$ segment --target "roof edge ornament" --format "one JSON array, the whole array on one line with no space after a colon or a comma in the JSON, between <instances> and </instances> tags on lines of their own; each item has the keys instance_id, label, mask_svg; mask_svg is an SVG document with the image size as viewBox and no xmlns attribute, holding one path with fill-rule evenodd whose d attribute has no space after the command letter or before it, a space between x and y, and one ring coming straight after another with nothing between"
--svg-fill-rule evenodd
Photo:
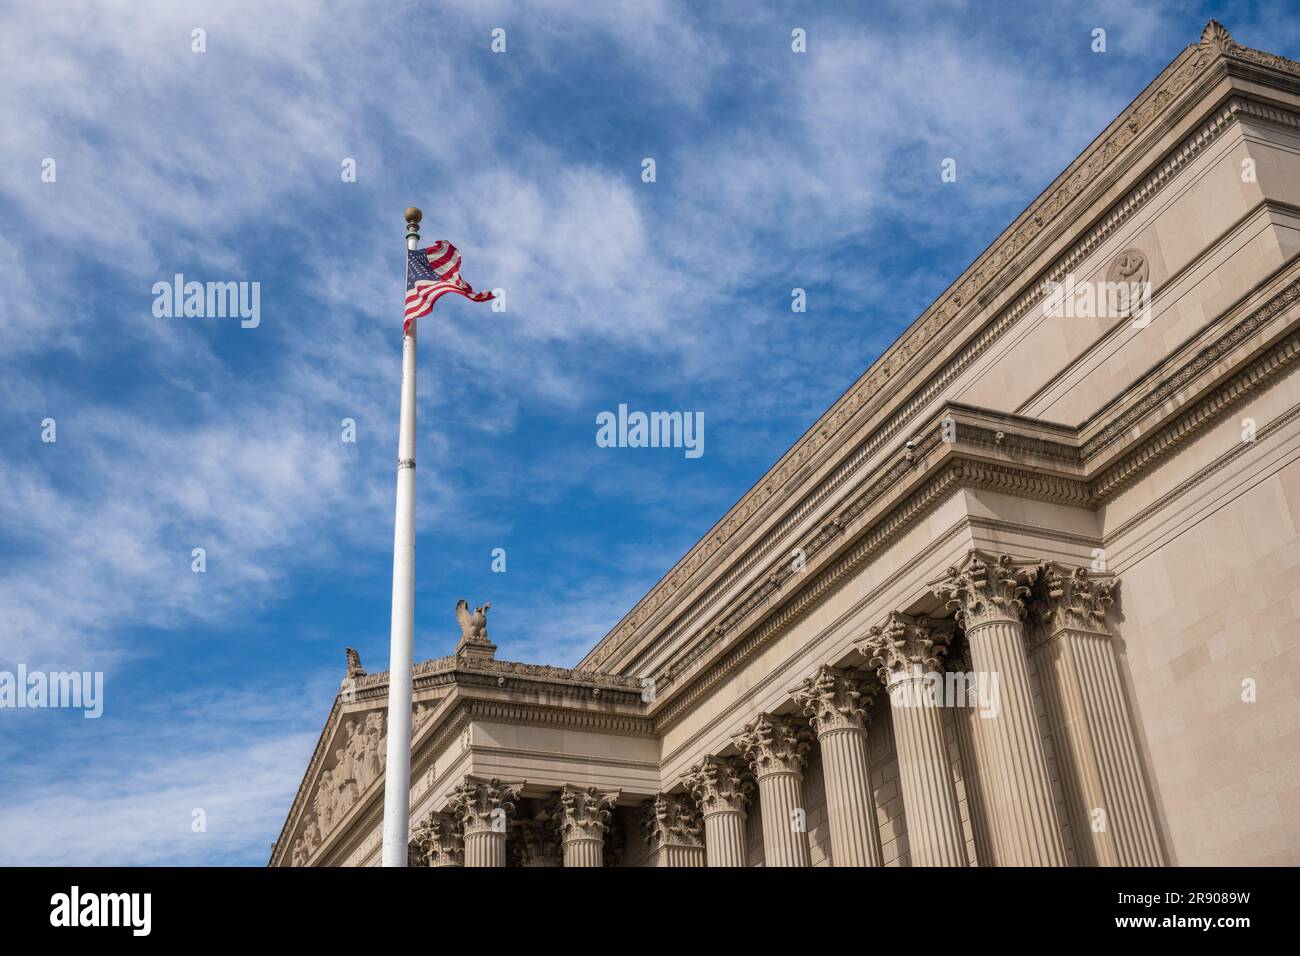
<instances>
[{"instance_id":1,"label":"roof edge ornament","mask_svg":"<svg viewBox=\"0 0 1300 956\"><path fill-rule=\"evenodd\" d=\"M1225 52L1236 43L1227 28L1216 20L1210 19L1203 30L1200 40L1200 45L1214 48L1220 52Z\"/></svg>"}]
</instances>

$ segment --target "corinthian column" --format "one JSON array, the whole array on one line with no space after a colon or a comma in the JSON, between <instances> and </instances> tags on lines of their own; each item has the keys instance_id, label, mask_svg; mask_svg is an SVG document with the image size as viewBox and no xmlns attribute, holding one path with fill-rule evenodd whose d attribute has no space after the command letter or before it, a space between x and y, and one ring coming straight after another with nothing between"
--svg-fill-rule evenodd
<instances>
[{"instance_id":1,"label":"corinthian column","mask_svg":"<svg viewBox=\"0 0 1300 956\"><path fill-rule=\"evenodd\" d=\"M1106 621L1106 608L1113 603L1114 577L1092 578L1085 569L1044 564L1031 603L1031 653L1037 664L1071 820L1075 848L1082 864L1108 866L1158 866L1164 863L1156 825L1144 783L1133 727L1125 701L1114 643Z\"/></svg>"},{"instance_id":2,"label":"corinthian column","mask_svg":"<svg viewBox=\"0 0 1300 956\"><path fill-rule=\"evenodd\" d=\"M960 757L967 808L975 844L976 865L983 867L996 865L997 856L995 834L990 817L992 801L986 771L989 761L983 750L983 740L976 731L981 709L980 686L969 660L969 651L964 642L956 651L951 645L945 659L945 679L954 692L954 726ZM992 690L985 681L984 689Z\"/></svg>"},{"instance_id":3,"label":"corinthian column","mask_svg":"<svg viewBox=\"0 0 1300 956\"><path fill-rule=\"evenodd\" d=\"M748 865L745 831L746 811L753 789L753 781L741 760L707 755L702 762L689 770L683 780L686 789L696 802L703 816L707 867L744 867Z\"/></svg>"},{"instance_id":4,"label":"corinthian column","mask_svg":"<svg viewBox=\"0 0 1300 956\"><path fill-rule=\"evenodd\" d=\"M534 820L521 820L516 822L511 832L507 847L510 865L525 868L561 867L562 861L558 838L553 825Z\"/></svg>"},{"instance_id":5,"label":"corinthian column","mask_svg":"<svg viewBox=\"0 0 1300 956\"><path fill-rule=\"evenodd\" d=\"M514 812L521 786L504 784L496 779L485 781L467 777L465 783L453 791L450 801L451 811L461 824L464 836L464 866L469 867L506 867L506 841L510 818Z\"/></svg>"},{"instance_id":6,"label":"corinthian column","mask_svg":"<svg viewBox=\"0 0 1300 956\"><path fill-rule=\"evenodd\" d=\"M559 795L556 810L557 829L560 836L564 867L602 867L604 863L604 841L618 796L618 792L602 792L593 787L584 789L566 785Z\"/></svg>"},{"instance_id":7,"label":"corinthian column","mask_svg":"<svg viewBox=\"0 0 1300 956\"><path fill-rule=\"evenodd\" d=\"M945 578L930 587L953 610L965 630L977 678L998 682L996 706L976 723L990 762L988 769L993 799L992 809L1000 865L1067 866L1065 846L1051 788L1046 758L1037 723L1028 672L1023 623L1024 601L1037 574L1034 567L1014 564L1007 554L988 560L973 551L960 568L950 568Z\"/></svg>"},{"instance_id":8,"label":"corinthian column","mask_svg":"<svg viewBox=\"0 0 1300 956\"><path fill-rule=\"evenodd\" d=\"M809 866L811 862L806 823L806 809L803 795L802 772L810 747L810 734L806 729L785 718L765 714L743 728L734 739L735 745L751 766L758 784L765 859L765 866Z\"/></svg>"},{"instance_id":9,"label":"corinthian column","mask_svg":"<svg viewBox=\"0 0 1300 956\"><path fill-rule=\"evenodd\" d=\"M643 804L642 829L649 850L650 866L665 867L703 867L706 859L700 810L688 795L667 795L662 793Z\"/></svg>"},{"instance_id":10,"label":"corinthian column","mask_svg":"<svg viewBox=\"0 0 1300 956\"><path fill-rule=\"evenodd\" d=\"M420 866L435 867L464 866L464 842L460 822L451 815L436 812L430 814L416 834L416 847Z\"/></svg>"},{"instance_id":11,"label":"corinthian column","mask_svg":"<svg viewBox=\"0 0 1300 956\"><path fill-rule=\"evenodd\" d=\"M908 846L913 866L966 866L967 860L957 800L946 745L941 707L943 687L940 659L952 637L952 625L893 613L883 625L873 627L860 646L888 690L907 829Z\"/></svg>"},{"instance_id":12,"label":"corinthian column","mask_svg":"<svg viewBox=\"0 0 1300 956\"><path fill-rule=\"evenodd\" d=\"M835 867L863 866L883 866L883 861L870 776L869 754L867 745L868 707L879 685L861 673L823 666L794 691L794 699L811 721L820 745L832 850L831 861Z\"/></svg>"}]
</instances>

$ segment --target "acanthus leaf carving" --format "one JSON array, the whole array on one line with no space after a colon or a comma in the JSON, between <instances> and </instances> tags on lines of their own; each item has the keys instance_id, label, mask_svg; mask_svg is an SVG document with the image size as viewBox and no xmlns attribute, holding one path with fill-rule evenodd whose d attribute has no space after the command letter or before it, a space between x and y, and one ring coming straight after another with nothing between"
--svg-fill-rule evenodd
<instances>
[{"instance_id":1,"label":"acanthus leaf carving","mask_svg":"<svg viewBox=\"0 0 1300 956\"><path fill-rule=\"evenodd\" d=\"M703 828L700 810L688 795L670 795L661 793L643 804L641 823L643 836L650 851L655 851L666 845L697 847L703 846Z\"/></svg>"},{"instance_id":2,"label":"acanthus leaf carving","mask_svg":"<svg viewBox=\"0 0 1300 956\"><path fill-rule=\"evenodd\" d=\"M804 680L794 693L795 702L810 720L814 729L819 735L838 730L851 729L864 730L869 722L869 708L879 687L875 682L865 679L866 675L853 671L824 665L814 674Z\"/></svg>"},{"instance_id":3,"label":"acanthus leaf carving","mask_svg":"<svg viewBox=\"0 0 1300 956\"><path fill-rule=\"evenodd\" d=\"M961 566L949 568L944 579L931 585L931 591L943 601L948 609L956 611L956 620L967 630L990 622L1020 622L1025 616L1025 600L1037 575L1037 566L1018 564L1008 555L1002 554L991 559L972 551Z\"/></svg>"},{"instance_id":4,"label":"acanthus leaf carving","mask_svg":"<svg viewBox=\"0 0 1300 956\"><path fill-rule=\"evenodd\" d=\"M894 611L883 623L872 627L859 646L883 684L887 686L904 677L912 677L924 672L942 672L944 659L955 631L952 620L936 620L914 617Z\"/></svg>"},{"instance_id":5,"label":"acanthus leaf carving","mask_svg":"<svg viewBox=\"0 0 1300 956\"><path fill-rule=\"evenodd\" d=\"M595 786L584 788L567 785L559 792L555 806L556 829L562 841L589 839L602 840L611 822L618 796L617 792L600 791Z\"/></svg>"},{"instance_id":6,"label":"acanthus leaf carving","mask_svg":"<svg viewBox=\"0 0 1300 956\"><path fill-rule=\"evenodd\" d=\"M1045 640L1066 628L1104 634L1110 633L1107 621L1107 610L1113 603L1119 580L1111 575L1093 576L1086 567L1069 567L1045 561L1040 568L1038 579L1030 600L1030 619L1036 640Z\"/></svg>"},{"instance_id":7,"label":"acanthus leaf carving","mask_svg":"<svg viewBox=\"0 0 1300 956\"><path fill-rule=\"evenodd\" d=\"M453 790L449 798L450 813L457 818L465 835L489 832L507 833L510 818L514 813L522 786L518 784L506 784L495 778L488 780L467 777L464 782Z\"/></svg>"},{"instance_id":8,"label":"acanthus leaf carving","mask_svg":"<svg viewBox=\"0 0 1300 956\"><path fill-rule=\"evenodd\" d=\"M703 814L725 811L745 812L752 796L754 785L751 773L742 759L709 755L698 764L688 770L683 779L684 786L696 802Z\"/></svg>"},{"instance_id":9,"label":"acanthus leaf carving","mask_svg":"<svg viewBox=\"0 0 1300 956\"><path fill-rule=\"evenodd\" d=\"M732 739L737 748L749 763L755 775L760 778L770 773L800 773L807 761L811 746L811 735L807 728L787 718L768 714L763 714L747 725Z\"/></svg>"}]
</instances>

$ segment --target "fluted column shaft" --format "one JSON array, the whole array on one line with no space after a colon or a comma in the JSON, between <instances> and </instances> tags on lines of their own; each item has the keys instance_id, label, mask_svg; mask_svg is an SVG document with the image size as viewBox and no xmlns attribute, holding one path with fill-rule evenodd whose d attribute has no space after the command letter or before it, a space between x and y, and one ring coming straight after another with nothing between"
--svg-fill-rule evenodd
<instances>
[{"instance_id":1,"label":"fluted column shaft","mask_svg":"<svg viewBox=\"0 0 1300 956\"><path fill-rule=\"evenodd\" d=\"M1036 661L1061 775L1077 856L1085 866L1162 866L1165 859L1143 776L1131 719L1119 674L1119 661L1106 619L1106 607L1113 604L1114 576L1091 574L1084 568L1044 562L1031 605L1036 625L1031 653Z\"/></svg>"},{"instance_id":2,"label":"fluted column shaft","mask_svg":"<svg viewBox=\"0 0 1300 956\"><path fill-rule=\"evenodd\" d=\"M568 867L603 867L603 839L598 839L586 837L565 838L562 844L563 852L563 866Z\"/></svg>"},{"instance_id":3,"label":"fluted column shaft","mask_svg":"<svg viewBox=\"0 0 1300 956\"><path fill-rule=\"evenodd\" d=\"M808 730L786 718L764 714L747 726L734 738L737 748L749 762L757 782L766 866L805 867L812 864L806 825L806 805L804 801L802 771L810 747Z\"/></svg>"},{"instance_id":4,"label":"fluted column shaft","mask_svg":"<svg viewBox=\"0 0 1300 956\"><path fill-rule=\"evenodd\" d=\"M506 835L521 788L519 784L506 784L496 779L486 780L467 776L464 784L454 790L450 798L451 812L460 824L463 833L464 849L464 866L469 867L506 867Z\"/></svg>"},{"instance_id":5,"label":"fluted column shaft","mask_svg":"<svg viewBox=\"0 0 1300 956\"><path fill-rule=\"evenodd\" d=\"M650 866L667 867L701 867L705 865L706 857L703 840L704 836L700 810L690 795L660 793L643 805L641 825L644 838L649 851Z\"/></svg>"},{"instance_id":6,"label":"fluted column shaft","mask_svg":"<svg viewBox=\"0 0 1300 956\"><path fill-rule=\"evenodd\" d=\"M710 867L748 867L748 849L746 837L747 809L753 789L752 776L741 758L706 756L701 762L688 770L683 779L684 786L702 813L706 864Z\"/></svg>"},{"instance_id":7,"label":"fluted column shaft","mask_svg":"<svg viewBox=\"0 0 1300 956\"><path fill-rule=\"evenodd\" d=\"M976 865L984 867L997 865L996 832L990 819L992 800L985 768L989 766L976 725L981 718L977 678L964 657L959 660L948 660L948 671L960 676L959 692L964 692L964 698L958 701L958 709L953 713L955 734L957 739L968 812L975 844Z\"/></svg>"},{"instance_id":8,"label":"fluted column shaft","mask_svg":"<svg viewBox=\"0 0 1300 956\"><path fill-rule=\"evenodd\" d=\"M994 619L966 630L975 671L997 676L999 689L997 712L994 716L982 715L975 728L990 759L989 771L993 803L992 814L998 835L1001 866L1066 866L1068 861L1050 781L1045 751L1036 721L1021 622Z\"/></svg>"},{"instance_id":9,"label":"fluted column shaft","mask_svg":"<svg viewBox=\"0 0 1300 956\"><path fill-rule=\"evenodd\" d=\"M996 680L995 706L975 723L989 762L982 772L988 773L999 865L1064 866L1069 862L1053 796L1045 751L1037 723L1028 668L1024 629L1025 601L1038 575L1038 565L1015 561L1008 555L988 556L972 551L960 567L950 568L944 579L930 587L956 614L965 629L972 665L978 677L991 683Z\"/></svg>"},{"instance_id":10,"label":"fluted column shaft","mask_svg":"<svg viewBox=\"0 0 1300 956\"><path fill-rule=\"evenodd\" d=\"M894 613L881 625L873 627L859 646L887 688L904 805L909 850L912 866L964 866L968 863L955 788L945 740L941 703L943 687L940 663L954 632L950 621L935 621Z\"/></svg>"},{"instance_id":11,"label":"fluted column shaft","mask_svg":"<svg viewBox=\"0 0 1300 956\"><path fill-rule=\"evenodd\" d=\"M863 866L883 866L883 859L871 782L866 729L845 728L819 734L827 804L827 815L831 833L832 862L835 867Z\"/></svg>"},{"instance_id":12,"label":"fluted column shaft","mask_svg":"<svg viewBox=\"0 0 1300 956\"><path fill-rule=\"evenodd\" d=\"M710 867L744 867L748 865L748 852L745 829L747 815L744 811L723 809L705 813L703 817L705 837L706 865Z\"/></svg>"},{"instance_id":13,"label":"fluted column shaft","mask_svg":"<svg viewBox=\"0 0 1300 956\"><path fill-rule=\"evenodd\" d=\"M465 854L464 867L506 867L506 832L481 831L465 834L464 838Z\"/></svg>"},{"instance_id":14,"label":"fluted column shaft","mask_svg":"<svg viewBox=\"0 0 1300 956\"><path fill-rule=\"evenodd\" d=\"M871 674L823 666L795 690L793 698L812 722L820 745L827 814L831 837L831 862L834 867L864 866L883 866L883 860L871 781L867 738L868 708L879 685Z\"/></svg>"},{"instance_id":15,"label":"fluted column shaft","mask_svg":"<svg viewBox=\"0 0 1300 956\"><path fill-rule=\"evenodd\" d=\"M763 835L765 867L806 867L812 865L805 824L802 773L798 771L772 771L757 775L757 780Z\"/></svg>"},{"instance_id":16,"label":"fluted column shaft","mask_svg":"<svg viewBox=\"0 0 1300 956\"><path fill-rule=\"evenodd\" d=\"M1032 606L1037 624L1032 655L1037 663L1068 806L1077 854L1084 865L1119 866L1160 866L1165 862L1142 772L1135 735L1123 692L1114 640L1106 625L1106 609L1112 602L1113 576L1091 576L1086 569L1044 564Z\"/></svg>"},{"instance_id":17,"label":"fluted column shaft","mask_svg":"<svg viewBox=\"0 0 1300 956\"><path fill-rule=\"evenodd\" d=\"M703 846L694 846L675 844L665 844L651 853L652 865L659 867L704 867L706 863L706 854Z\"/></svg>"},{"instance_id":18,"label":"fluted column shaft","mask_svg":"<svg viewBox=\"0 0 1300 956\"><path fill-rule=\"evenodd\" d=\"M918 668L891 676L889 695L912 866L966 866L967 859L958 803L948 758L941 709L927 699L925 673Z\"/></svg>"},{"instance_id":19,"label":"fluted column shaft","mask_svg":"<svg viewBox=\"0 0 1300 956\"><path fill-rule=\"evenodd\" d=\"M618 792L602 792L593 787L585 788L566 786L559 793L555 807L555 817L562 847L563 865L567 867L602 867L604 863L604 841L618 796Z\"/></svg>"}]
</instances>

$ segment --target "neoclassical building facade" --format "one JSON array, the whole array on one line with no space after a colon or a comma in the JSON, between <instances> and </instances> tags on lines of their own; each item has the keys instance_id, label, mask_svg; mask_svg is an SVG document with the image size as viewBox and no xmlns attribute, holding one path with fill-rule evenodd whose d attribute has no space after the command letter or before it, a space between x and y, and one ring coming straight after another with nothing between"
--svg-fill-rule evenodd
<instances>
[{"instance_id":1,"label":"neoclassical building facade","mask_svg":"<svg viewBox=\"0 0 1300 956\"><path fill-rule=\"evenodd\" d=\"M467 635L452 655L415 665L409 859L423 866L1079 866L1300 864L1300 311L1300 63L1242 46L1213 21L897 340L574 669L501 661L485 635ZM387 673L367 673L351 652L347 673L271 857L272 866L377 865L381 853Z\"/></svg>"}]
</instances>

